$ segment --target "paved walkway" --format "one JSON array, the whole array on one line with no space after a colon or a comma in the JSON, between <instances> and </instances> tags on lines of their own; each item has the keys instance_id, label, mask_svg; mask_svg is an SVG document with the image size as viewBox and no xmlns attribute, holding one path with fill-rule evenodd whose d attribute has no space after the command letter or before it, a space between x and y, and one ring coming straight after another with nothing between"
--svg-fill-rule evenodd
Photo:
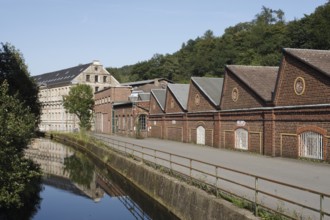
<instances>
[{"instance_id":1,"label":"paved walkway","mask_svg":"<svg viewBox=\"0 0 330 220\"><path fill-rule=\"evenodd\" d=\"M269 157L251 153L222 149L218 149L204 146L165 140L151 138L143 139L138 139L113 135L99 134L95 135L106 137L120 141L151 148L191 158L244 172L282 182L328 194L330 194L330 164L293 159L275 157ZM315 208L319 208L319 204L320 198L313 195L303 195L299 192L297 193L289 191L280 187L275 188L271 190L280 196L294 194L294 199L305 204L315 205ZM325 211L330 212L330 198L324 199L324 205ZM269 184L268 184L267 188L274 187ZM244 177L242 181L246 181Z\"/></svg>"}]
</instances>

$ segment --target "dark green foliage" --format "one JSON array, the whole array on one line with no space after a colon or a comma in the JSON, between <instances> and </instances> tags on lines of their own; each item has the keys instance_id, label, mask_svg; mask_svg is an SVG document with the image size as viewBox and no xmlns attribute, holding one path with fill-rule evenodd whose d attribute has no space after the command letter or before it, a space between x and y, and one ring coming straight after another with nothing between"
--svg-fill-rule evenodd
<instances>
[{"instance_id":1,"label":"dark green foliage","mask_svg":"<svg viewBox=\"0 0 330 220\"><path fill-rule=\"evenodd\" d=\"M0 87L0 213L6 216L7 214L14 213L17 217L23 212L30 212L21 207L29 205L24 204L31 199L31 202L36 201L36 206L39 202L40 182L41 180L40 169L31 161L23 157L23 151L26 147L34 133L35 127L35 115L15 96L11 96L9 93L9 85L5 80ZM33 206L29 208L37 209L37 207ZM24 218L16 218L20 220Z\"/></svg>"},{"instance_id":2,"label":"dark green foliage","mask_svg":"<svg viewBox=\"0 0 330 220\"><path fill-rule=\"evenodd\" d=\"M37 99L38 90L36 85L30 77L21 54L12 46L8 44L1 44L0 55L0 219L29 219L36 211L40 202L39 192L41 191L41 172L39 166L35 165L31 160L24 158L24 151L33 136L37 126L40 113L40 105Z\"/></svg>"},{"instance_id":3,"label":"dark green foliage","mask_svg":"<svg viewBox=\"0 0 330 220\"><path fill-rule=\"evenodd\" d=\"M191 76L209 76L222 77L224 70L226 64L257 65L278 66L282 55L282 48L288 47L293 48L326 49L330 49L330 2L317 8L313 14L307 15L302 19L289 22L285 22L284 18L285 16L282 10L275 10L263 7L260 13L256 15L255 19L249 22L242 22L232 27L228 27L222 36L218 37L214 36L211 30L206 31L204 35L193 40L191 39L182 44L181 49L173 54L162 55L158 54L154 55L150 60L141 62L128 67L113 69L116 77L122 82L133 81L155 78L164 77L177 82L189 82Z\"/></svg>"},{"instance_id":4,"label":"dark green foliage","mask_svg":"<svg viewBox=\"0 0 330 220\"><path fill-rule=\"evenodd\" d=\"M29 109L25 107L23 103L15 96L11 96L9 93L9 86L7 82L8 81L4 81L0 88L0 149L14 154L21 153L27 146L27 145L34 134L35 124L35 117L33 113L31 113Z\"/></svg>"},{"instance_id":5,"label":"dark green foliage","mask_svg":"<svg viewBox=\"0 0 330 220\"><path fill-rule=\"evenodd\" d=\"M1 43L2 48L0 48L0 85L6 80L9 85L9 94L12 95L18 93L17 98L23 103L25 107L30 109L37 119L36 124L37 126L39 118L41 106L38 100L38 87L29 73L22 54L13 46L8 43Z\"/></svg>"},{"instance_id":6,"label":"dark green foliage","mask_svg":"<svg viewBox=\"0 0 330 220\"><path fill-rule=\"evenodd\" d=\"M79 125L81 130L90 130L91 126L92 111L93 109L94 104L93 93L92 88L88 85L84 84L80 84L71 88L68 96L63 97L63 103L64 107L69 113L74 114L77 116L80 121Z\"/></svg>"}]
</instances>

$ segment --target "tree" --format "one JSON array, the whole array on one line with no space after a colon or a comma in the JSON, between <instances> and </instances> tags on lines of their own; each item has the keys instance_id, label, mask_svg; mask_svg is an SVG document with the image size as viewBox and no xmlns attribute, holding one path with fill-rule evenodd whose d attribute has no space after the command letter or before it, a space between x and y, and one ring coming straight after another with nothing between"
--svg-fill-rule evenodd
<instances>
[{"instance_id":1,"label":"tree","mask_svg":"<svg viewBox=\"0 0 330 220\"><path fill-rule=\"evenodd\" d=\"M18 95L12 96L9 93L9 86L6 80L1 84L0 91L0 213L17 212L17 210L22 208L29 199L30 196L39 197L38 185L36 185L34 189L30 184L38 184L41 180L41 173L39 167L30 160L23 158L23 151L34 134L35 122L35 115L18 99Z\"/></svg>"},{"instance_id":2,"label":"tree","mask_svg":"<svg viewBox=\"0 0 330 220\"><path fill-rule=\"evenodd\" d=\"M88 85L83 84L79 84L71 88L71 89L68 96L64 96L63 99L63 103L64 107L69 113L74 114L77 116L80 121L79 123L80 129L85 130L90 130L91 126L91 122L93 107L94 106L93 93L92 88Z\"/></svg>"},{"instance_id":3,"label":"tree","mask_svg":"<svg viewBox=\"0 0 330 220\"><path fill-rule=\"evenodd\" d=\"M38 209L38 205L40 201L39 193L41 189L41 172L39 166L33 163L31 160L24 158L24 152L35 132L40 114L40 105L38 101L38 90L36 85L33 81L28 72L22 54L9 44L1 44L0 53L0 219L27 219Z\"/></svg>"},{"instance_id":4,"label":"tree","mask_svg":"<svg viewBox=\"0 0 330 220\"><path fill-rule=\"evenodd\" d=\"M6 80L9 86L9 94L13 95L17 93L17 98L23 103L25 107L31 109L31 113L33 113L36 119L36 127L39 121L40 113L41 106L38 100L38 89L37 85L32 78L29 73L22 54L13 46L8 43L1 43L2 49L0 46L0 85Z\"/></svg>"}]
</instances>

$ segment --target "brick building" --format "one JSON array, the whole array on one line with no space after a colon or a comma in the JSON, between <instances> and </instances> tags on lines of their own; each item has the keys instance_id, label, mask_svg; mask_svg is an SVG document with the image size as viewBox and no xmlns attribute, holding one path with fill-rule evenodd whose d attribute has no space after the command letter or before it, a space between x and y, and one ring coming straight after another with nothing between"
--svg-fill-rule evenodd
<instances>
[{"instance_id":1,"label":"brick building","mask_svg":"<svg viewBox=\"0 0 330 220\"><path fill-rule=\"evenodd\" d=\"M170 81L165 79L151 79L153 80L148 80L126 83L124 83L119 86L107 88L101 91L95 92L95 105L94 109L95 113L95 130L98 132L128 136L139 137L147 137L150 127L148 121L150 98L150 90L153 88L157 89L166 88Z\"/></svg>"},{"instance_id":2,"label":"brick building","mask_svg":"<svg viewBox=\"0 0 330 220\"><path fill-rule=\"evenodd\" d=\"M131 93L131 87L127 86L119 86L115 87L110 87L100 91L96 92L94 97L95 99L94 111L95 113L95 123L94 128L96 132L107 133L112 133L115 125L113 121L113 104L117 102L127 102L129 97Z\"/></svg>"},{"instance_id":3,"label":"brick building","mask_svg":"<svg viewBox=\"0 0 330 220\"><path fill-rule=\"evenodd\" d=\"M283 49L283 56L280 67L267 67L231 65L226 66L224 79L218 78L206 78L192 77L187 95L185 87L181 92L179 88L169 87L165 90L152 90L150 104L150 117L151 130L149 136L186 142L190 142L207 145L219 148L229 148L254 152L266 155L296 158L300 157L330 161L330 107L330 51L298 49L288 49ZM187 98L187 107L182 106L178 100L178 94Z\"/></svg>"}]
</instances>

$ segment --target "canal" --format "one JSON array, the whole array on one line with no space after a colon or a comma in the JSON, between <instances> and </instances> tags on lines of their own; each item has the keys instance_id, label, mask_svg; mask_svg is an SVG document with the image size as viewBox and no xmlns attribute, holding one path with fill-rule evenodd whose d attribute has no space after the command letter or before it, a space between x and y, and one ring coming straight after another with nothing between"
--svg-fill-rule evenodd
<instances>
[{"instance_id":1,"label":"canal","mask_svg":"<svg viewBox=\"0 0 330 220\"><path fill-rule=\"evenodd\" d=\"M45 219L49 220L54 219L127 219L179 219L162 206L158 204L151 198L132 185L126 180L111 169L96 161L94 161L82 153L62 144L46 139L35 139L26 151L26 157L30 158L41 166L43 173L43 181L40 194L40 201L32 218L33 220Z\"/></svg>"}]
</instances>

